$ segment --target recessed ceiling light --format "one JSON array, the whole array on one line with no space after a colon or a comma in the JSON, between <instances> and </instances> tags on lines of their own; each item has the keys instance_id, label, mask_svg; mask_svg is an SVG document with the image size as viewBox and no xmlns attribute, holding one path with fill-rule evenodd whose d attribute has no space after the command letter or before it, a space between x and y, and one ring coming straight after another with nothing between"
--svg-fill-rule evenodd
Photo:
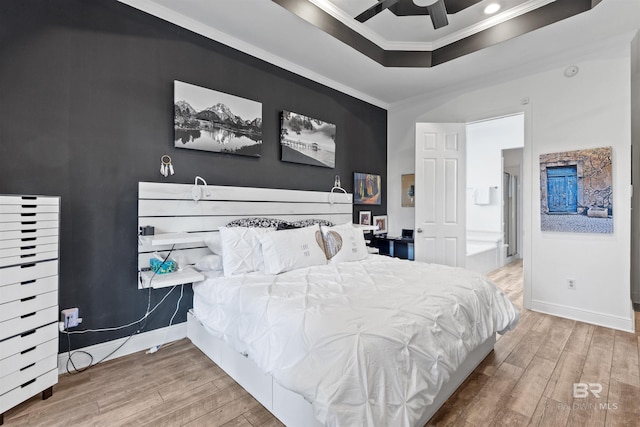
<instances>
[{"instance_id":1,"label":"recessed ceiling light","mask_svg":"<svg viewBox=\"0 0 640 427\"><path fill-rule=\"evenodd\" d=\"M491 3L485 7L484 12L486 14L493 14L497 12L501 8L500 4L496 3Z\"/></svg>"}]
</instances>

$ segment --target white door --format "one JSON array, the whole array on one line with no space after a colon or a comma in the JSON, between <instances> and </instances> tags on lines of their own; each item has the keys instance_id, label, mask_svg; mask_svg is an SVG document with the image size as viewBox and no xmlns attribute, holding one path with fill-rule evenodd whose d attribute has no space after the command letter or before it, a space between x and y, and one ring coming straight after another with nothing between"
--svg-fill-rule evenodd
<instances>
[{"instance_id":1,"label":"white door","mask_svg":"<svg viewBox=\"0 0 640 427\"><path fill-rule=\"evenodd\" d=\"M465 211L466 184L465 173L465 125L461 123L416 123L415 204L415 259L419 261L464 267L466 259L466 234Z\"/></svg>"}]
</instances>

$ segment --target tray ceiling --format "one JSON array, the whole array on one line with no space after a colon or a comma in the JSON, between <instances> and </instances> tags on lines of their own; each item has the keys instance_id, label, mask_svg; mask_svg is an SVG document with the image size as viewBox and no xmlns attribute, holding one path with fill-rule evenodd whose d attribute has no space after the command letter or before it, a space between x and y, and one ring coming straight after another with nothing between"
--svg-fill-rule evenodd
<instances>
[{"instance_id":1,"label":"tray ceiling","mask_svg":"<svg viewBox=\"0 0 640 427\"><path fill-rule=\"evenodd\" d=\"M514 28L494 26L496 34L485 31L484 37L503 36L503 41L495 40L483 47L468 45L469 51L436 66L408 67L386 67L320 28L318 22L310 23L315 13L300 17L309 7L320 8L308 0L289 0L298 5L296 14L272 0L118 0L121 2L304 77L384 108L417 99L438 101L440 96L449 96L456 91L477 88L552 68L580 65L580 57L606 57L612 46L616 49L629 43L640 27L640 0L603 0L592 9L535 29L513 18L509 21ZM400 46L404 53L408 44L420 44L419 49L437 47L462 28L471 28L482 20L468 16L478 12L485 3L472 6L449 18L449 25L434 31L428 16L400 18L385 10L362 26L386 41L390 46L382 47L353 30L352 37L366 40L372 50L382 51ZM327 4L347 12L354 23L361 24L352 18L376 2L372 0L327 0ZM561 3L557 0L528 13L546 14L544 8ZM592 0L569 0L571 4L592 6ZM403 24L417 20L419 29L411 29L412 24ZM423 37L418 39L410 31L420 31ZM386 24L385 20L398 21L397 25ZM513 8L526 4L521 0ZM525 33L519 36L512 34L519 31ZM459 46L460 42L452 42L451 46Z\"/></svg>"}]
</instances>

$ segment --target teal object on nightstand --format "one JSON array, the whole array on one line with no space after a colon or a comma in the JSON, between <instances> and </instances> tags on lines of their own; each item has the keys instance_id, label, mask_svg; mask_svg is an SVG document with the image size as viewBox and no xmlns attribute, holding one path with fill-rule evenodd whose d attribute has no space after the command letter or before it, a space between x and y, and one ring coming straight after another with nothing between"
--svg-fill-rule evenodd
<instances>
[{"instance_id":1,"label":"teal object on nightstand","mask_svg":"<svg viewBox=\"0 0 640 427\"><path fill-rule=\"evenodd\" d=\"M174 272L176 269L176 262L172 260L168 260L163 262L160 260L151 257L150 262L151 269L157 274L164 274Z\"/></svg>"}]
</instances>

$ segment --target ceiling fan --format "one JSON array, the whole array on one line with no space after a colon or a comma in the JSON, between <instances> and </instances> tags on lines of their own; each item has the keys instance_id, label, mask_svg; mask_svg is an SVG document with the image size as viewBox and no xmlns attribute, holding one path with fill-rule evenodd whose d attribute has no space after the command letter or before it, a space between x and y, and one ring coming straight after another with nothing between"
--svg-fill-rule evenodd
<instances>
[{"instance_id":1,"label":"ceiling fan","mask_svg":"<svg viewBox=\"0 0 640 427\"><path fill-rule=\"evenodd\" d=\"M445 5L445 0L379 0L377 3L358 15L355 19L361 22L365 22L382 11L388 9L396 15L401 16L429 15L433 24L434 30L448 25L448 14L453 14L465 9L477 3L482 0L446 0L446 8Z\"/></svg>"}]
</instances>

